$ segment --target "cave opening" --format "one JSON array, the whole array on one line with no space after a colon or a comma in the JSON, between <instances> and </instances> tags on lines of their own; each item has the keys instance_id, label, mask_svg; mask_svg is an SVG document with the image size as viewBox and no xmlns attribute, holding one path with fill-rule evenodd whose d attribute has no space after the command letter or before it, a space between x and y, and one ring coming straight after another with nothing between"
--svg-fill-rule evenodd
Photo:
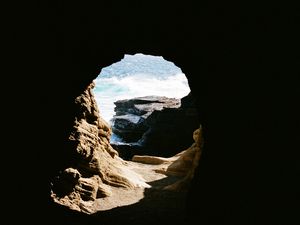
<instances>
[{"instance_id":1,"label":"cave opening","mask_svg":"<svg viewBox=\"0 0 300 225\"><path fill-rule=\"evenodd\" d=\"M162 56L153 56L140 54L127 55L119 62L103 68L100 74L75 100L76 116L68 140L68 147L74 159L70 165L59 173L53 180L52 185L51 196L54 201L71 209L92 215L97 221L122 219L135 213L134 220L139 221L143 218L145 214L154 219L160 213L163 218L166 214L175 215L177 221L184 219L185 205L189 188L199 162L202 149L202 138L198 115L185 74L174 63L167 61Z\"/></svg>"},{"instance_id":2,"label":"cave opening","mask_svg":"<svg viewBox=\"0 0 300 225\"><path fill-rule=\"evenodd\" d=\"M192 134L199 126L198 113L193 100L187 78L181 69L172 62L165 59L161 56L146 55L141 53L138 53L133 55L125 54L122 60L102 69L95 81L94 93L101 117L112 127L112 134L110 138L110 143L114 149L118 151L120 157L127 160L131 160L134 155L150 155L155 156L170 157L189 147L193 142Z\"/></svg>"}]
</instances>

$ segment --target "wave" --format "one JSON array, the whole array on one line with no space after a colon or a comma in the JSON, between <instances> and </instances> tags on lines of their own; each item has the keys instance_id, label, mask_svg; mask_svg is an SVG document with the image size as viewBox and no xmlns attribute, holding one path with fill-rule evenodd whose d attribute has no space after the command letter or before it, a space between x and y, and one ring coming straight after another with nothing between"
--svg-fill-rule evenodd
<instances>
[{"instance_id":1,"label":"wave","mask_svg":"<svg viewBox=\"0 0 300 225\"><path fill-rule=\"evenodd\" d=\"M151 95L164 96L168 97L181 98L187 95L190 91L187 79L183 73L180 73L163 79L143 74L134 75L118 78L120 77L116 77L104 78L99 77L95 80L96 86L94 90L95 97L102 117L109 122L114 114L114 102L118 100L144 96Z\"/></svg>"},{"instance_id":2,"label":"wave","mask_svg":"<svg viewBox=\"0 0 300 225\"><path fill-rule=\"evenodd\" d=\"M115 63L108 67L103 68L95 81L94 93L99 109L101 116L109 123L114 114L114 102L118 100L151 95L179 98L186 96L190 91L187 79L181 69L171 62L165 60L160 56L155 56L140 54L133 55L125 55L123 59L119 62Z\"/></svg>"},{"instance_id":3,"label":"wave","mask_svg":"<svg viewBox=\"0 0 300 225\"><path fill-rule=\"evenodd\" d=\"M178 67L172 62L166 60L161 56L143 55L145 54L137 53L139 54L131 55L125 54L123 59L120 61L102 69L100 74L102 78L106 77L107 78L115 76L120 77L130 76L134 74L146 74L155 76L166 77L174 75L182 72L180 68Z\"/></svg>"}]
</instances>

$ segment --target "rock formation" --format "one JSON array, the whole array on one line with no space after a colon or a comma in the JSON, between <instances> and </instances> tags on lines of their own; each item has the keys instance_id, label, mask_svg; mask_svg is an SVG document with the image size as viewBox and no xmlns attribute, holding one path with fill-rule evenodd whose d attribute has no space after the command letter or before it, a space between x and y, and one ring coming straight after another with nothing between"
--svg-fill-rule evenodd
<instances>
[{"instance_id":1,"label":"rock formation","mask_svg":"<svg viewBox=\"0 0 300 225\"><path fill-rule=\"evenodd\" d=\"M77 113L74 119L74 125L70 133L68 141L73 161L69 166L65 168L53 179L52 183L51 196L54 202L65 206L73 210L79 211L90 214L99 211L99 199L105 199L118 193L122 190L134 191L138 189L141 190L152 187L146 183L146 178L139 171L146 169L152 173L152 179L161 179L161 177L173 176L178 177L177 182L164 187L165 190L186 190L187 185L193 176L193 172L198 164L200 153L200 134L199 129L194 132L194 137L195 143L188 149L172 157L168 158L149 156L135 156L132 163L125 161L118 156L118 152L112 148L109 142L112 131L108 124L101 118L92 91L93 83L88 86L84 92L75 99L75 104L77 108ZM139 108L139 112L146 111L143 115L150 112L152 108L147 105ZM152 167L146 167L136 162L159 165ZM162 104L158 102L152 102L158 108L163 108ZM173 100L170 105L172 107L178 107L178 100L175 105ZM118 204L123 204L119 197L113 197L118 200ZM151 101L148 96L146 101ZM135 195L129 198L135 198ZM128 193L123 191L122 193Z\"/></svg>"},{"instance_id":2,"label":"rock formation","mask_svg":"<svg viewBox=\"0 0 300 225\"><path fill-rule=\"evenodd\" d=\"M114 148L119 151L120 155L126 159L130 159L135 154L160 155L160 156L169 157L177 153L179 149L184 149L191 145L193 141L191 134L199 125L198 113L195 107L191 93L182 99L169 98L158 96L149 96L114 102L116 106L115 108L116 116L114 116L112 128L113 132L120 136L126 144L122 144L114 143Z\"/></svg>"},{"instance_id":3,"label":"rock formation","mask_svg":"<svg viewBox=\"0 0 300 225\"><path fill-rule=\"evenodd\" d=\"M109 139L111 134L111 130L107 123L99 116L99 112L93 94L91 90L94 86L93 82L81 95L76 98L75 103L78 108L78 113L74 120L74 125L69 137L69 142L74 160L73 164L64 170L53 179L52 186L52 197L54 201L79 211L91 212L93 210L92 203L95 199L111 195L110 187L115 186L113 187L133 188L138 186L149 187L140 176L126 167L126 163L119 157L117 152L113 149L109 143Z\"/></svg>"},{"instance_id":4,"label":"rock formation","mask_svg":"<svg viewBox=\"0 0 300 225\"><path fill-rule=\"evenodd\" d=\"M161 157L142 155L144 156L136 155L132 158L132 161L137 162L150 164L161 165L161 167L155 170L157 173L161 173L165 174L169 176L177 176L183 178L175 183L174 183L164 187L164 190L168 190L177 191L187 190L188 187L191 181L194 176L195 170L198 166L202 147L203 143L201 131L201 127L193 131L193 136L194 142L189 148L179 153L172 157L167 158Z\"/></svg>"},{"instance_id":5,"label":"rock formation","mask_svg":"<svg viewBox=\"0 0 300 225\"><path fill-rule=\"evenodd\" d=\"M148 130L147 118L155 111L160 111L166 108L176 108L180 107L180 100L178 99L159 96L147 96L143 97L139 97L131 99L120 100L113 103L116 105L115 110L116 115L113 118L113 122L112 131L119 136L126 142L136 142L141 139L143 134Z\"/></svg>"},{"instance_id":6,"label":"rock formation","mask_svg":"<svg viewBox=\"0 0 300 225\"><path fill-rule=\"evenodd\" d=\"M1 203L4 209L1 214L2 221L8 220L10 224L30 224L47 224L52 217L52 224L91 224L85 218L79 223L70 212L64 212L64 219L52 210L48 200L50 179L60 167L64 167L73 157L65 147L65 136L75 112L73 108L74 96L81 94L84 86L96 78L102 68L120 60L127 53L143 52L152 55L160 55L176 64L186 73L193 95L197 100L197 107L201 113L201 123L204 129L205 148L201 157L201 169L196 174L189 196L187 213L190 220L180 224L227 224L300 224L298 195L300 190L299 173L300 126L299 87L299 54L300 50L299 7L288 2L231 4L224 1L217 4L212 1L202 4L197 1L152 1L102 1L70 1L58 4L54 1L42 1L38 4L29 4L23 0L24 4L12 4L4 31L5 61L1 78L2 90L1 106L2 118L2 189ZM171 225L176 220L163 214L154 220L168 219ZM113 212L109 223L96 224L117 224ZM144 225L144 221L140 220L135 224Z\"/></svg>"}]
</instances>

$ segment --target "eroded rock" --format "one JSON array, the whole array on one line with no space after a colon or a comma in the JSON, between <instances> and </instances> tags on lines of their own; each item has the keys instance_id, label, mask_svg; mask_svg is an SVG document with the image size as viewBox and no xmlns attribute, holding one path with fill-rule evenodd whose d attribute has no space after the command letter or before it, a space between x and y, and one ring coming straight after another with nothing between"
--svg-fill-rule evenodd
<instances>
[{"instance_id":1,"label":"eroded rock","mask_svg":"<svg viewBox=\"0 0 300 225\"><path fill-rule=\"evenodd\" d=\"M176 108L180 107L180 100L178 99L159 96L146 96L144 97L139 97L135 98L116 101L115 104L116 105L115 110L116 115L112 118L112 129L114 133L118 135L126 142L136 142L141 139L143 135L149 128L147 122L147 118L155 111L160 111L166 108Z\"/></svg>"},{"instance_id":2,"label":"eroded rock","mask_svg":"<svg viewBox=\"0 0 300 225\"><path fill-rule=\"evenodd\" d=\"M100 117L97 105L91 89L95 86L92 82L82 94L75 99L75 103L77 108L77 114L74 120L74 124L73 128L70 132L68 150L74 159L72 165L61 172L53 179L52 188L52 197L55 202L66 206L72 209L89 213L93 212L93 202L98 198L106 197L112 194L111 187L129 188L142 187L148 187L143 178L127 167L125 162L118 156L118 152L112 148L109 142L111 133L111 129L107 123Z\"/></svg>"},{"instance_id":3,"label":"eroded rock","mask_svg":"<svg viewBox=\"0 0 300 225\"><path fill-rule=\"evenodd\" d=\"M113 132L122 138L124 143L114 143L113 146L119 152L121 156L125 156L126 159L130 158L134 155L140 155L145 154L154 156L159 155L165 157L170 157L177 153L181 149L188 148L193 142L191 134L199 125L198 111L196 110L193 98L191 93L182 99L169 98L158 96L149 96L119 101L115 102L116 107L115 108L116 116L114 116L112 127ZM126 144L130 145L130 149L128 152L128 146Z\"/></svg>"},{"instance_id":4,"label":"eroded rock","mask_svg":"<svg viewBox=\"0 0 300 225\"><path fill-rule=\"evenodd\" d=\"M141 155L135 155L132 159L132 161L142 163L160 165L162 166L154 171L158 173L162 173L168 176L173 176L182 177L182 179L168 186L164 187L164 190L180 191L188 189L190 183L194 176L195 170L198 166L201 153L201 149L203 144L201 131L201 127L193 131L193 136L194 142L189 148L179 153L174 156L168 158L153 156Z\"/></svg>"}]
</instances>

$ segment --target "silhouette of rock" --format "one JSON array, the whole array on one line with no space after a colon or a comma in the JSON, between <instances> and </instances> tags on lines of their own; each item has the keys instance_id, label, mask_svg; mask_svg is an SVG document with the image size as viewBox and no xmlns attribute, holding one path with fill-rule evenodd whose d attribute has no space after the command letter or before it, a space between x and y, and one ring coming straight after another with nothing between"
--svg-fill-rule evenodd
<instances>
[{"instance_id":1,"label":"silhouette of rock","mask_svg":"<svg viewBox=\"0 0 300 225\"><path fill-rule=\"evenodd\" d=\"M112 124L112 131L119 136L126 142L137 142L142 136L149 128L147 122L147 118L155 111L160 111L166 108L176 108L180 107L180 101L179 99L163 97L159 96L147 96L124 100L120 100L115 102L116 107L115 108L116 115L113 117Z\"/></svg>"},{"instance_id":2,"label":"silhouette of rock","mask_svg":"<svg viewBox=\"0 0 300 225\"><path fill-rule=\"evenodd\" d=\"M156 172L165 174L169 176L178 176L183 178L175 183L169 185L163 188L166 190L178 191L187 190L194 176L195 171L198 166L200 158L202 145L203 143L202 139L201 128L197 128L193 133L194 142L189 148L179 153L174 156L168 158L152 156L142 155L143 156L137 155L133 156L132 161L137 162L149 164L162 165L162 167L155 169Z\"/></svg>"},{"instance_id":3,"label":"silhouette of rock","mask_svg":"<svg viewBox=\"0 0 300 225\"><path fill-rule=\"evenodd\" d=\"M113 146L125 159L130 159L135 154L139 154L158 155L168 157L178 153L178 150L187 148L194 142L190 134L199 126L198 112L195 107L191 93L190 94L181 99L169 98L158 96L148 96L139 98L135 98L127 100L123 100L115 102L116 107L115 108L116 115L113 119L112 129L114 133L121 137L125 143L114 143Z\"/></svg>"}]
</instances>

